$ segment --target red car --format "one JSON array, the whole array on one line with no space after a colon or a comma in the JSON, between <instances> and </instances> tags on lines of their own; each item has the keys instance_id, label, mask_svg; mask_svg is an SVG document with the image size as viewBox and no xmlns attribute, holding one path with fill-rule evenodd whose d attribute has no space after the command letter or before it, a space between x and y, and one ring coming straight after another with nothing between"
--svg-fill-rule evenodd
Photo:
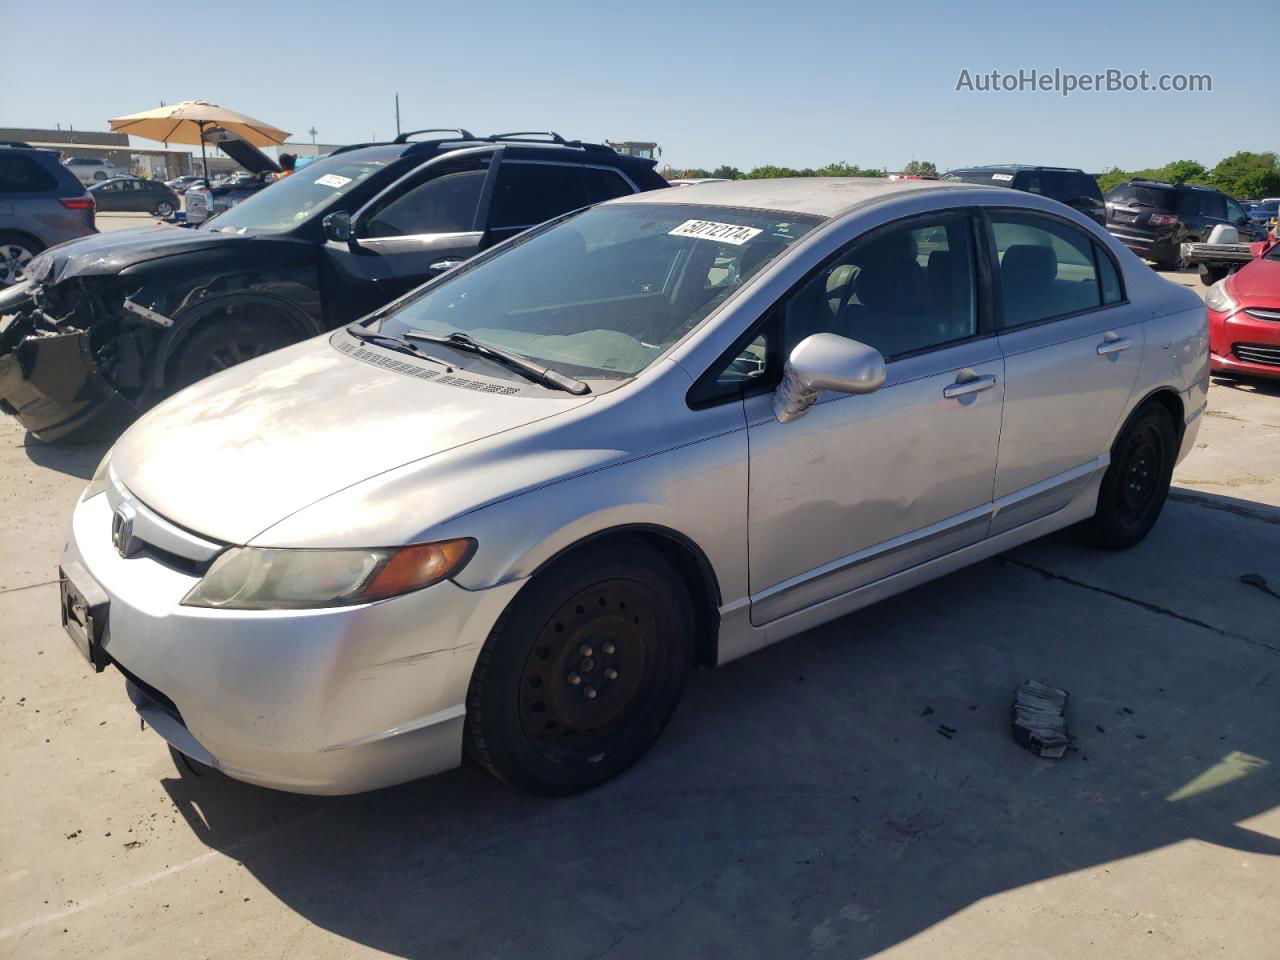
<instances>
[{"instance_id":1,"label":"red car","mask_svg":"<svg viewBox=\"0 0 1280 960\"><path fill-rule=\"evenodd\" d=\"M1214 373L1247 375L1280 378L1280 242L1271 241L1270 245L1258 243L1254 260L1208 289L1205 299L1209 322L1211 368Z\"/></svg>"}]
</instances>

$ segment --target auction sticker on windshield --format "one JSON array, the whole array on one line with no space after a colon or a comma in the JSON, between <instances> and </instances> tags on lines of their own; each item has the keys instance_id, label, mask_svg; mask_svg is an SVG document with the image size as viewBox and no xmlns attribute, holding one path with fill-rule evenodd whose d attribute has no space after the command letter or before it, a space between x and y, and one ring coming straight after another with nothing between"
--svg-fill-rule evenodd
<instances>
[{"instance_id":1,"label":"auction sticker on windshield","mask_svg":"<svg viewBox=\"0 0 1280 960\"><path fill-rule=\"evenodd\" d=\"M990 179L1004 182L1012 181L1014 177L1008 174L1001 174L997 173L992 175Z\"/></svg>"},{"instance_id":2,"label":"auction sticker on windshield","mask_svg":"<svg viewBox=\"0 0 1280 960\"><path fill-rule=\"evenodd\" d=\"M764 231L760 229L739 225L702 220L687 220L669 232L669 235L689 237L697 239L709 239L733 245L742 245Z\"/></svg>"},{"instance_id":3,"label":"auction sticker on windshield","mask_svg":"<svg viewBox=\"0 0 1280 960\"><path fill-rule=\"evenodd\" d=\"M351 178L333 174L325 174L313 182L318 185L322 185L337 188L344 186L351 182Z\"/></svg>"}]
</instances>

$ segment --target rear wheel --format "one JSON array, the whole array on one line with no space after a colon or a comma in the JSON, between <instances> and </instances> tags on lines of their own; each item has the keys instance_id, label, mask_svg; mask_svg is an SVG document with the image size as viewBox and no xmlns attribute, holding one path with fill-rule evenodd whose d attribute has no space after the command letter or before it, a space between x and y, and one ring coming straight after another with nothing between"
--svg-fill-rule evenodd
<instances>
[{"instance_id":1,"label":"rear wheel","mask_svg":"<svg viewBox=\"0 0 1280 960\"><path fill-rule=\"evenodd\" d=\"M1201 264L1198 271L1201 283L1206 286L1211 286L1223 279L1229 274L1229 268L1217 267L1211 266L1207 264Z\"/></svg>"},{"instance_id":2,"label":"rear wheel","mask_svg":"<svg viewBox=\"0 0 1280 960\"><path fill-rule=\"evenodd\" d=\"M21 234L11 233L0 233L0 288L19 282L23 278L26 268L33 257L44 249L44 245L34 239Z\"/></svg>"},{"instance_id":3,"label":"rear wheel","mask_svg":"<svg viewBox=\"0 0 1280 960\"><path fill-rule=\"evenodd\" d=\"M174 209L173 205L168 201L161 201L155 206L154 215L162 219L167 219L172 216Z\"/></svg>"},{"instance_id":4,"label":"rear wheel","mask_svg":"<svg viewBox=\"0 0 1280 960\"><path fill-rule=\"evenodd\" d=\"M1086 542L1105 549L1120 550L1134 546L1144 538L1156 522L1166 499L1176 456L1177 433L1169 413L1157 403L1150 403L1139 410L1125 427L1111 450L1111 462L1102 480L1096 513L1080 527Z\"/></svg>"},{"instance_id":5,"label":"rear wheel","mask_svg":"<svg viewBox=\"0 0 1280 960\"><path fill-rule=\"evenodd\" d=\"M547 570L524 589L495 627L480 654L467 697L466 744L470 755L502 780L538 795L564 795L595 787L627 769L654 743L678 704L694 652L692 603L683 582L659 552L637 539L586 548Z\"/></svg>"},{"instance_id":6,"label":"rear wheel","mask_svg":"<svg viewBox=\"0 0 1280 960\"><path fill-rule=\"evenodd\" d=\"M168 381L172 390L178 390L211 375L289 344L295 340L284 325L273 319L260 319L249 315L212 317L202 321L199 329L185 341L170 366Z\"/></svg>"}]
</instances>

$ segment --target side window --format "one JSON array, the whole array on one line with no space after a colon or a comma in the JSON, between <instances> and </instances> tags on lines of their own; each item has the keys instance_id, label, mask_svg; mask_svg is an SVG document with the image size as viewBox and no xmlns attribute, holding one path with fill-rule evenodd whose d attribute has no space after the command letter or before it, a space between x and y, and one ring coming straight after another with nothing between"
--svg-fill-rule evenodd
<instances>
[{"instance_id":1,"label":"side window","mask_svg":"<svg viewBox=\"0 0 1280 960\"><path fill-rule=\"evenodd\" d=\"M1074 227L1034 214L995 211L990 215L999 264L999 274L1003 297L1003 327L1016 327L1100 307L1102 297L1092 240Z\"/></svg>"},{"instance_id":2,"label":"side window","mask_svg":"<svg viewBox=\"0 0 1280 960\"><path fill-rule=\"evenodd\" d=\"M634 190L628 181L616 171L596 168L585 168L584 173L588 202L594 204L618 197L632 194Z\"/></svg>"},{"instance_id":3,"label":"side window","mask_svg":"<svg viewBox=\"0 0 1280 960\"><path fill-rule=\"evenodd\" d=\"M1039 195L1047 193L1042 183L1041 174L1036 172L1020 172L1017 176L1015 185L1017 189L1027 192Z\"/></svg>"},{"instance_id":4,"label":"side window","mask_svg":"<svg viewBox=\"0 0 1280 960\"><path fill-rule=\"evenodd\" d=\"M57 188L57 180L27 155L0 153L0 192L14 192L14 193L51 191Z\"/></svg>"},{"instance_id":5,"label":"side window","mask_svg":"<svg viewBox=\"0 0 1280 960\"><path fill-rule=\"evenodd\" d=\"M789 299L783 309L784 355L806 337L819 332L830 332L871 345L888 358L971 337L977 333L977 319L972 231L968 216L954 214L878 231L856 242Z\"/></svg>"},{"instance_id":6,"label":"side window","mask_svg":"<svg viewBox=\"0 0 1280 960\"><path fill-rule=\"evenodd\" d=\"M1227 219L1226 197L1219 193L1206 193L1201 196L1201 208L1204 216L1221 220Z\"/></svg>"},{"instance_id":7,"label":"side window","mask_svg":"<svg viewBox=\"0 0 1280 960\"><path fill-rule=\"evenodd\" d=\"M1103 304L1108 305L1119 302L1124 298L1117 270L1111 257L1100 245L1094 244L1095 261L1097 266Z\"/></svg>"},{"instance_id":8,"label":"side window","mask_svg":"<svg viewBox=\"0 0 1280 960\"><path fill-rule=\"evenodd\" d=\"M1235 223L1244 221L1247 217L1242 207L1235 201L1229 197L1225 199L1227 219L1231 222Z\"/></svg>"},{"instance_id":9,"label":"side window","mask_svg":"<svg viewBox=\"0 0 1280 960\"><path fill-rule=\"evenodd\" d=\"M584 185L581 166L504 160L499 169L490 218L490 226L496 229L529 227L583 206L589 203Z\"/></svg>"},{"instance_id":10,"label":"side window","mask_svg":"<svg viewBox=\"0 0 1280 960\"><path fill-rule=\"evenodd\" d=\"M1176 211L1179 216L1186 217L1197 217L1202 214L1201 201L1201 195L1195 191L1183 190L1177 194Z\"/></svg>"},{"instance_id":11,"label":"side window","mask_svg":"<svg viewBox=\"0 0 1280 960\"><path fill-rule=\"evenodd\" d=\"M474 230L477 210L488 170L489 157L466 158L431 167L429 178L387 199L365 221L360 235L370 238L377 238L445 233L468 232Z\"/></svg>"}]
</instances>

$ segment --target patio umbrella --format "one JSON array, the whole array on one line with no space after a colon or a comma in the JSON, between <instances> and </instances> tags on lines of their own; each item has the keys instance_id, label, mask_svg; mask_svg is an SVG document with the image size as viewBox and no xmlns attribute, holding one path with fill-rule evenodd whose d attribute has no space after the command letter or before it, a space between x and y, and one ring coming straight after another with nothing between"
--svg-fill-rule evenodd
<instances>
[{"instance_id":1,"label":"patio umbrella","mask_svg":"<svg viewBox=\"0 0 1280 960\"><path fill-rule=\"evenodd\" d=\"M207 129L215 126L234 131L251 144L258 147L283 145L290 134L243 114L200 100L186 100L179 103L109 120L111 130L162 142L200 145L205 179L208 183L204 133Z\"/></svg>"}]
</instances>

